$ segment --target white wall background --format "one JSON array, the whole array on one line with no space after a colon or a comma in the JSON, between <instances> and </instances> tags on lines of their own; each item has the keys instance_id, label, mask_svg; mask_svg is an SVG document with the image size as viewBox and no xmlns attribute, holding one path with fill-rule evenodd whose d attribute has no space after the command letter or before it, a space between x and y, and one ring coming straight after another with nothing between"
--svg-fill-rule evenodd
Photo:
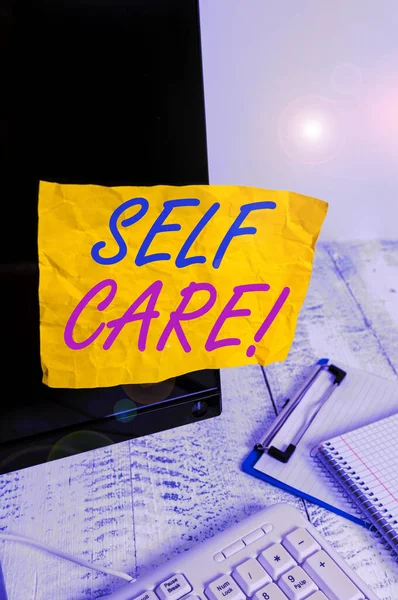
<instances>
[{"instance_id":1,"label":"white wall background","mask_svg":"<svg viewBox=\"0 0 398 600\"><path fill-rule=\"evenodd\" d=\"M208 142L211 183L252 185L272 189L288 189L320 198L329 202L329 213L322 232L322 239L340 239L398 238L398 0L200 0Z\"/></svg>"}]
</instances>

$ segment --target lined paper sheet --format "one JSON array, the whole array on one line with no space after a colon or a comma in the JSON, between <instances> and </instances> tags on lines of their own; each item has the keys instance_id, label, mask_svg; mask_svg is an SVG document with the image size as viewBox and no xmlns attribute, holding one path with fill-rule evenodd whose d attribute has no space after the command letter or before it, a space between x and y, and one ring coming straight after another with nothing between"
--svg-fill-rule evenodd
<instances>
[{"instance_id":1,"label":"lined paper sheet","mask_svg":"<svg viewBox=\"0 0 398 600\"><path fill-rule=\"evenodd\" d=\"M327 453L333 452L333 456L338 460L339 469L347 473L355 472L355 483L361 491L360 498L365 497L379 513L377 520L382 516L391 520L398 519L398 414L391 417L332 439L322 445ZM398 530L398 525L394 525L394 529Z\"/></svg>"},{"instance_id":2,"label":"lined paper sheet","mask_svg":"<svg viewBox=\"0 0 398 600\"><path fill-rule=\"evenodd\" d=\"M346 513L357 516L354 510L330 484L320 468L310 454L313 449L325 441L371 423L398 413L398 384L356 369L348 368L336 363L340 367L347 371L347 376L326 402L298 445L296 450L286 465L264 453L255 465L255 469L298 491L306 494L317 500L330 505ZM285 424L274 438L272 444L282 450L286 449L294 435L307 420L312 411L319 404L319 399L334 379L329 372L323 371Z\"/></svg>"}]
</instances>

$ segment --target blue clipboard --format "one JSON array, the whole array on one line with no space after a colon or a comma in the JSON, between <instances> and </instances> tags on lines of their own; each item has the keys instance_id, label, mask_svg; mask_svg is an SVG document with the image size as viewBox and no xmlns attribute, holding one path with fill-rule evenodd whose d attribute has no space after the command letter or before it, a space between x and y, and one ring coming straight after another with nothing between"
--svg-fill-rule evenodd
<instances>
[{"instance_id":1,"label":"blue clipboard","mask_svg":"<svg viewBox=\"0 0 398 600\"><path fill-rule=\"evenodd\" d=\"M255 469L254 466L261 456L262 452L257 450L253 450L244 461L242 465L242 470L246 473L282 489L294 495L302 498L329 510L367 528L371 527L364 521L359 518L354 516L307 494L267 475Z\"/></svg>"},{"instance_id":2,"label":"blue clipboard","mask_svg":"<svg viewBox=\"0 0 398 600\"><path fill-rule=\"evenodd\" d=\"M1 566L1 562L0 564L0 600L7 600L7 594L4 579L2 570Z\"/></svg>"},{"instance_id":3,"label":"blue clipboard","mask_svg":"<svg viewBox=\"0 0 398 600\"><path fill-rule=\"evenodd\" d=\"M270 476L254 468L264 451L255 448L251 452L244 461L242 465L242 470L246 473L268 483L269 483L294 495L302 498L333 512L367 528L371 526L360 518L333 506L308 494ZM326 365L329 363L329 359L323 358L318 361L316 365Z\"/></svg>"}]
</instances>

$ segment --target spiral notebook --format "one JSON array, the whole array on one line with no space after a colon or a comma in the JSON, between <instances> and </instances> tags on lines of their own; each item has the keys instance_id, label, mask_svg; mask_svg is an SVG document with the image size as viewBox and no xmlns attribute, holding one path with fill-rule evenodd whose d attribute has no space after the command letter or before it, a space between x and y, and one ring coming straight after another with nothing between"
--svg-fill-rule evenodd
<instances>
[{"instance_id":1,"label":"spiral notebook","mask_svg":"<svg viewBox=\"0 0 398 600\"><path fill-rule=\"evenodd\" d=\"M338 485L351 504L362 514L365 521L374 528L391 553L398 557L398 414L334 438L321 444L315 457L324 466L327 473Z\"/></svg>"}]
</instances>

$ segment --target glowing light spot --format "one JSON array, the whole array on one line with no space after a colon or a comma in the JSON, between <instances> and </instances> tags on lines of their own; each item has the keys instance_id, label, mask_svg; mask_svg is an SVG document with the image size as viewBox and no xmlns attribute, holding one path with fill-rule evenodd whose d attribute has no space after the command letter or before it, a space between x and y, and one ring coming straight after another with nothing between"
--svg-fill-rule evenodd
<instances>
[{"instance_id":1,"label":"glowing light spot","mask_svg":"<svg viewBox=\"0 0 398 600\"><path fill-rule=\"evenodd\" d=\"M313 120L306 120L302 125L302 133L305 138L311 141L315 142L319 140L322 136L324 132L324 129L319 121Z\"/></svg>"},{"instance_id":2,"label":"glowing light spot","mask_svg":"<svg viewBox=\"0 0 398 600\"><path fill-rule=\"evenodd\" d=\"M129 422L133 420L137 414L136 405L134 402L129 399L124 398L117 401L114 406L114 415L116 419L122 422Z\"/></svg>"},{"instance_id":3,"label":"glowing light spot","mask_svg":"<svg viewBox=\"0 0 398 600\"><path fill-rule=\"evenodd\" d=\"M154 384L124 384L122 387L127 396L133 401L134 407L136 404L143 405L141 404L148 405L165 400L171 393L175 384L175 377L168 380Z\"/></svg>"},{"instance_id":4,"label":"glowing light spot","mask_svg":"<svg viewBox=\"0 0 398 600\"><path fill-rule=\"evenodd\" d=\"M309 95L297 98L283 108L278 119L278 136L281 147L290 158L302 164L321 164L333 160L340 152L344 145L346 136L344 116L340 112L334 101L325 97Z\"/></svg>"},{"instance_id":5,"label":"glowing light spot","mask_svg":"<svg viewBox=\"0 0 398 600\"><path fill-rule=\"evenodd\" d=\"M98 432L87 430L82 430L68 434L57 442L53 447L49 454L48 459L49 461L73 455L77 453L84 452L113 444L113 440L104 434Z\"/></svg>"}]
</instances>

